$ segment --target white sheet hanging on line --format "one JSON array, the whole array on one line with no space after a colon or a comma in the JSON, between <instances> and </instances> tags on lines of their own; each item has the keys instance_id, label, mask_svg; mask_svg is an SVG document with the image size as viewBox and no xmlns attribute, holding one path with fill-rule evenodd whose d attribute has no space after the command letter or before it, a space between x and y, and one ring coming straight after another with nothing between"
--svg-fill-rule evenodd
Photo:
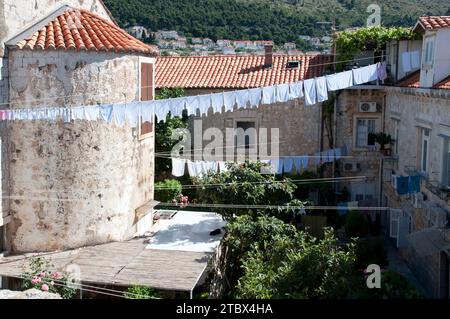
<instances>
[{"instance_id":1,"label":"white sheet hanging on line","mask_svg":"<svg viewBox=\"0 0 450 319\"><path fill-rule=\"evenodd\" d=\"M282 84L276 86L276 98L277 102L282 103L289 101L290 97L289 84Z\"/></svg>"},{"instance_id":2,"label":"white sheet hanging on line","mask_svg":"<svg viewBox=\"0 0 450 319\"><path fill-rule=\"evenodd\" d=\"M262 89L260 88L249 89L249 98L250 106L253 107L259 107L262 97Z\"/></svg>"},{"instance_id":3,"label":"white sheet hanging on line","mask_svg":"<svg viewBox=\"0 0 450 319\"><path fill-rule=\"evenodd\" d=\"M262 104L274 104L276 101L276 87L274 86L269 86L271 87L266 87L262 88Z\"/></svg>"},{"instance_id":4,"label":"white sheet hanging on line","mask_svg":"<svg viewBox=\"0 0 450 319\"><path fill-rule=\"evenodd\" d=\"M131 127L135 127L137 124L140 116L141 106L142 102L135 102L127 105L127 110L125 114L126 115L126 119L130 125Z\"/></svg>"},{"instance_id":5,"label":"white sheet hanging on line","mask_svg":"<svg viewBox=\"0 0 450 319\"><path fill-rule=\"evenodd\" d=\"M211 95L211 105L214 113L220 113L222 112L222 108L224 104L224 97L223 93L215 93Z\"/></svg>"},{"instance_id":6,"label":"white sheet hanging on line","mask_svg":"<svg viewBox=\"0 0 450 319\"><path fill-rule=\"evenodd\" d=\"M186 98L186 108L188 116L192 115L196 116L197 114L197 110L199 107L199 101L197 97L198 96L190 96Z\"/></svg>"},{"instance_id":7,"label":"white sheet hanging on line","mask_svg":"<svg viewBox=\"0 0 450 319\"><path fill-rule=\"evenodd\" d=\"M238 90L240 91L236 91L236 104L238 109L241 108L246 108L247 106L247 104L250 98L249 91L247 90Z\"/></svg>"},{"instance_id":8,"label":"white sheet hanging on line","mask_svg":"<svg viewBox=\"0 0 450 319\"><path fill-rule=\"evenodd\" d=\"M224 102L225 112L230 111L232 112L235 104L236 102L236 92L234 91L230 91L232 92L225 92L223 93L224 97Z\"/></svg>"},{"instance_id":9,"label":"white sheet hanging on line","mask_svg":"<svg viewBox=\"0 0 450 319\"><path fill-rule=\"evenodd\" d=\"M318 103L328 100L328 92L327 88L326 77L319 77L315 79L316 83L316 99Z\"/></svg>"},{"instance_id":10,"label":"white sheet hanging on line","mask_svg":"<svg viewBox=\"0 0 450 319\"><path fill-rule=\"evenodd\" d=\"M148 111L149 109L153 109L155 114L157 118L157 122L165 122L167 118L167 116L169 112L169 104L168 100L157 100L155 101L146 101L141 103L141 107L140 114L144 122L149 121L150 121L150 117Z\"/></svg>"},{"instance_id":11,"label":"white sheet hanging on line","mask_svg":"<svg viewBox=\"0 0 450 319\"><path fill-rule=\"evenodd\" d=\"M198 105L199 103L200 116L207 115L208 111L211 105L211 96L209 95L202 95L198 96Z\"/></svg>"},{"instance_id":12,"label":"white sheet hanging on line","mask_svg":"<svg viewBox=\"0 0 450 319\"><path fill-rule=\"evenodd\" d=\"M272 159L270 162L270 164L272 171L273 172L278 175L281 175L283 172L283 160L279 158L277 159Z\"/></svg>"},{"instance_id":13,"label":"white sheet hanging on line","mask_svg":"<svg viewBox=\"0 0 450 319\"><path fill-rule=\"evenodd\" d=\"M303 91L303 82L302 81L300 82L291 83L290 86L290 99L296 99L300 98L304 96Z\"/></svg>"},{"instance_id":14,"label":"white sheet hanging on line","mask_svg":"<svg viewBox=\"0 0 450 319\"><path fill-rule=\"evenodd\" d=\"M305 101L305 105L312 105L316 104L316 88L315 79L308 79L303 82L304 90Z\"/></svg>"},{"instance_id":15,"label":"white sheet hanging on line","mask_svg":"<svg viewBox=\"0 0 450 319\"><path fill-rule=\"evenodd\" d=\"M172 175L175 177L180 177L184 176L185 173L186 159L176 158L172 158Z\"/></svg>"},{"instance_id":16,"label":"white sheet hanging on line","mask_svg":"<svg viewBox=\"0 0 450 319\"><path fill-rule=\"evenodd\" d=\"M126 105L120 104L116 104L118 105L113 105L112 117L116 125L123 126L126 120L126 116L125 116L127 109Z\"/></svg>"},{"instance_id":17,"label":"white sheet hanging on line","mask_svg":"<svg viewBox=\"0 0 450 319\"><path fill-rule=\"evenodd\" d=\"M112 121L112 112L113 108L112 105L103 105L101 106L100 107L100 119L108 123L111 123Z\"/></svg>"},{"instance_id":18,"label":"white sheet hanging on line","mask_svg":"<svg viewBox=\"0 0 450 319\"><path fill-rule=\"evenodd\" d=\"M82 107L74 107L72 110L73 119L76 120L84 120L84 108ZM49 119L50 119L52 115L51 113L51 109L48 109L47 115Z\"/></svg>"},{"instance_id":19,"label":"white sheet hanging on line","mask_svg":"<svg viewBox=\"0 0 450 319\"><path fill-rule=\"evenodd\" d=\"M350 70L351 71L347 71L338 73L332 75L328 75L326 76L327 84L328 91L333 91L345 89L353 86L353 72Z\"/></svg>"},{"instance_id":20,"label":"white sheet hanging on line","mask_svg":"<svg viewBox=\"0 0 450 319\"><path fill-rule=\"evenodd\" d=\"M219 168L220 172L228 172L228 169L226 164L228 164L224 161L219 161L218 164L219 164Z\"/></svg>"},{"instance_id":21,"label":"white sheet hanging on line","mask_svg":"<svg viewBox=\"0 0 450 319\"><path fill-rule=\"evenodd\" d=\"M356 85L363 84L375 81L378 79L377 66L377 64L373 64L368 66L356 69L353 69L353 76L354 84Z\"/></svg>"},{"instance_id":22,"label":"white sheet hanging on line","mask_svg":"<svg viewBox=\"0 0 450 319\"><path fill-rule=\"evenodd\" d=\"M175 98L169 100L169 108L170 112L173 117L181 117L184 109L185 107L185 99L183 98Z\"/></svg>"}]
</instances>

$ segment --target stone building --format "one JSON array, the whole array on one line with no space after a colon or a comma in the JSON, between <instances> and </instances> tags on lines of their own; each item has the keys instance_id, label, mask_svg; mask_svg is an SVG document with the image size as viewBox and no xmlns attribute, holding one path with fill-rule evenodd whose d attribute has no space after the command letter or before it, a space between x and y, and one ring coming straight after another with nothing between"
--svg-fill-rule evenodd
<instances>
[{"instance_id":1,"label":"stone building","mask_svg":"<svg viewBox=\"0 0 450 319\"><path fill-rule=\"evenodd\" d=\"M75 121L67 123L60 119L54 121L18 121L2 123L2 216L0 225L3 235L3 248L12 252L46 251L67 249L127 239L139 232L148 220L153 198L154 158L154 136L152 123L147 122L131 128L129 124L121 127L103 122ZM8 31L0 37L8 63L6 74L8 81L8 108L39 107L64 107L118 103L154 99L153 74L156 49L135 39L117 26L101 1L71 1L71 6L61 6L60 1L32 1L34 8L28 8L31 1L2 1L0 24Z\"/></svg>"},{"instance_id":2,"label":"stone building","mask_svg":"<svg viewBox=\"0 0 450 319\"><path fill-rule=\"evenodd\" d=\"M186 95L195 95L246 89L294 82L323 75L325 71L327 63L331 61L331 56L325 55L283 55L273 54L270 46L265 55L232 55L193 57L158 57L156 64L156 89L181 87L186 90ZM320 104L312 106L305 106L302 99L282 103L263 105L256 109L248 108L213 114L212 108L205 116L190 117L189 128L193 132L195 121L201 120L202 132L206 131L210 128L218 128L223 132L225 149L224 154L232 147L233 140L227 140L226 129L244 129L254 128L257 136L250 136L247 140L246 148L259 154L271 155L271 147L278 147L280 156L296 156L313 154L328 145L322 145L321 130L322 116ZM271 134L275 129L279 129L279 142L271 139ZM258 140L263 129L267 131L268 135L267 139ZM210 144L210 140L204 138L203 145ZM267 151L262 151L262 147L267 147Z\"/></svg>"}]
</instances>

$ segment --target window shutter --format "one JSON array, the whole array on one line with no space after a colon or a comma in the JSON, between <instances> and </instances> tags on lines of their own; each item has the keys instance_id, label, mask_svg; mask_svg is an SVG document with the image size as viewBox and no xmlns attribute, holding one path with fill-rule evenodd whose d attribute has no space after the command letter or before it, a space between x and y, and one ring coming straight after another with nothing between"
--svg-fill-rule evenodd
<instances>
[{"instance_id":1,"label":"window shutter","mask_svg":"<svg viewBox=\"0 0 450 319\"><path fill-rule=\"evenodd\" d=\"M141 63L141 101L149 101L154 99L153 92L153 64L149 63ZM141 137L152 132L153 132L153 123L149 122L141 122L140 127L140 135Z\"/></svg>"},{"instance_id":2,"label":"window shutter","mask_svg":"<svg viewBox=\"0 0 450 319\"><path fill-rule=\"evenodd\" d=\"M393 238L397 239L398 238L399 228L399 224L400 214L402 214L402 210L396 209L390 209L390 237Z\"/></svg>"}]
</instances>

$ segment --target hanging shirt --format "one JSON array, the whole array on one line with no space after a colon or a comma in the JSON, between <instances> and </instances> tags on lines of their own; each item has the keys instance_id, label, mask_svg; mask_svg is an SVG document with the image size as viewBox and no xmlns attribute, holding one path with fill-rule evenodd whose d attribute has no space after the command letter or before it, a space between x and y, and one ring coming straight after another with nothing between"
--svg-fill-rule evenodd
<instances>
[{"instance_id":1,"label":"hanging shirt","mask_svg":"<svg viewBox=\"0 0 450 319\"><path fill-rule=\"evenodd\" d=\"M276 87L274 86L269 86L271 87L266 87L262 88L262 104L274 104L276 101Z\"/></svg>"},{"instance_id":2,"label":"hanging shirt","mask_svg":"<svg viewBox=\"0 0 450 319\"><path fill-rule=\"evenodd\" d=\"M236 91L236 104L238 109L241 108L246 108L249 100L249 91L247 90L238 90L240 91Z\"/></svg>"},{"instance_id":3,"label":"hanging shirt","mask_svg":"<svg viewBox=\"0 0 450 319\"><path fill-rule=\"evenodd\" d=\"M180 177L184 176L185 173L186 159L176 158L172 158L172 175L175 177Z\"/></svg>"},{"instance_id":4,"label":"hanging shirt","mask_svg":"<svg viewBox=\"0 0 450 319\"><path fill-rule=\"evenodd\" d=\"M328 100L328 93L327 86L326 77L320 77L315 79L316 85L316 99L318 103Z\"/></svg>"},{"instance_id":5,"label":"hanging shirt","mask_svg":"<svg viewBox=\"0 0 450 319\"><path fill-rule=\"evenodd\" d=\"M197 167L196 162L190 161L192 160L187 160L187 162L188 172L191 177L197 177Z\"/></svg>"},{"instance_id":6,"label":"hanging shirt","mask_svg":"<svg viewBox=\"0 0 450 319\"><path fill-rule=\"evenodd\" d=\"M420 192L420 176L416 175L418 176L409 176L408 185L408 193L412 193L411 194Z\"/></svg>"},{"instance_id":7,"label":"hanging shirt","mask_svg":"<svg viewBox=\"0 0 450 319\"><path fill-rule=\"evenodd\" d=\"M211 95L211 103L213 110L214 113L220 113L222 112L222 108L224 104L224 97L223 93L216 93Z\"/></svg>"},{"instance_id":8,"label":"hanging shirt","mask_svg":"<svg viewBox=\"0 0 450 319\"><path fill-rule=\"evenodd\" d=\"M141 102L135 102L126 105L125 116L130 126L135 127L137 124L140 116Z\"/></svg>"},{"instance_id":9,"label":"hanging shirt","mask_svg":"<svg viewBox=\"0 0 450 319\"><path fill-rule=\"evenodd\" d=\"M305 101L305 105L312 105L316 104L316 86L315 79L308 79L303 82L304 90Z\"/></svg>"},{"instance_id":10,"label":"hanging shirt","mask_svg":"<svg viewBox=\"0 0 450 319\"><path fill-rule=\"evenodd\" d=\"M356 69L353 69L353 76L354 84L356 85L363 84L375 81L378 79L377 66L377 64L373 64L368 66Z\"/></svg>"},{"instance_id":11,"label":"hanging shirt","mask_svg":"<svg viewBox=\"0 0 450 319\"><path fill-rule=\"evenodd\" d=\"M385 62L381 63L378 63L377 72L378 78L383 84L386 79L387 79L387 75L386 64Z\"/></svg>"},{"instance_id":12,"label":"hanging shirt","mask_svg":"<svg viewBox=\"0 0 450 319\"><path fill-rule=\"evenodd\" d=\"M326 78L328 91L331 91L342 90L353 86L353 73L350 69L350 71L347 71L338 73L331 75L327 75Z\"/></svg>"},{"instance_id":13,"label":"hanging shirt","mask_svg":"<svg viewBox=\"0 0 450 319\"><path fill-rule=\"evenodd\" d=\"M283 161L283 171L288 174L292 172L293 168L294 161L292 157L285 157Z\"/></svg>"},{"instance_id":14,"label":"hanging shirt","mask_svg":"<svg viewBox=\"0 0 450 319\"><path fill-rule=\"evenodd\" d=\"M162 121L165 122L168 114L169 112L169 102L166 100L160 100L156 101L142 102L140 111L142 119L142 122L153 122L153 118L156 113L158 120L158 121Z\"/></svg>"},{"instance_id":15,"label":"hanging shirt","mask_svg":"<svg viewBox=\"0 0 450 319\"><path fill-rule=\"evenodd\" d=\"M404 195L408 194L409 188L408 190L409 182L409 177L398 176L396 179L397 181L397 191L398 195Z\"/></svg>"},{"instance_id":16,"label":"hanging shirt","mask_svg":"<svg viewBox=\"0 0 450 319\"><path fill-rule=\"evenodd\" d=\"M290 84L282 84L276 86L276 101L280 103L283 103L289 101L290 96L289 85Z\"/></svg>"},{"instance_id":17,"label":"hanging shirt","mask_svg":"<svg viewBox=\"0 0 450 319\"><path fill-rule=\"evenodd\" d=\"M232 92L225 92L223 93L224 97L224 102L225 112L227 111L231 111L232 113L235 104L236 102L236 92L234 91L230 91Z\"/></svg>"},{"instance_id":18,"label":"hanging shirt","mask_svg":"<svg viewBox=\"0 0 450 319\"><path fill-rule=\"evenodd\" d=\"M296 99L300 98L304 96L303 91L303 82L301 81L299 82L291 83L289 86L290 94L290 98L292 99Z\"/></svg>"},{"instance_id":19,"label":"hanging shirt","mask_svg":"<svg viewBox=\"0 0 450 319\"><path fill-rule=\"evenodd\" d=\"M169 108L170 112L173 117L181 117L184 109L185 107L185 98L181 98L183 97L179 98L169 99Z\"/></svg>"},{"instance_id":20,"label":"hanging shirt","mask_svg":"<svg viewBox=\"0 0 450 319\"><path fill-rule=\"evenodd\" d=\"M125 114L126 112L126 105L113 105L113 112L112 110L113 115L112 116L116 125L121 126L125 124L126 118Z\"/></svg>"},{"instance_id":21,"label":"hanging shirt","mask_svg":"<svg viewBox=\"0 0 450 319\"><path fill-rule=\"evenodd\" d=\"M249 98L250 106L253 107L259 107L262 97L262 89L260 88L255 88L253 89L249 89Z\"/></svg>"},{"instance_id":22,"label":"hanging shirt","mask_svg":"<svg viewBox=\"0 0 450 319\"><path fill-rule=\"evenodd\" d=\"M211 96L209 95L202 95L198 96L198 105L199 103L200 116L207 115L208 111L211 105Z\"/></svg>"}]
</instances>

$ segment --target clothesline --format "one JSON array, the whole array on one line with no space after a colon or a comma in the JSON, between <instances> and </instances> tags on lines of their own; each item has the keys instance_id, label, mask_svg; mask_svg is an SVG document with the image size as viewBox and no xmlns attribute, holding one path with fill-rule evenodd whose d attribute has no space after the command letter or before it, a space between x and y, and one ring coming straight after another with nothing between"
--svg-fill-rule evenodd
<instances>
[{"instance_id":1,"label":"clothesline","mask_svg":"<svg viewBox=\"0 0 450 319\"><path fill-rule=\"evenodd\" d=\"M306 106L313 105L328 100L328 91L340 90L353 86L379 80L383 81L386 77L386 64L377 63L369 66L339 73L287 84L258 88L169 99L94 106L87 106L56 108L35 108L0 110L0 120L18 121L23 120L44 120L55 121L60 118L67 122L74 120L82 120L93 121L102 120L108 123L114 123L119 126L123 125L127 122L134 127L141 118L143 122L152 122L155 113L159 121L165 121L169 113L173 116L181 116L186 109L188 115L207 114L211 107L215 113L220 113L224 110L232 112L235 106L239 108L247 108L258 107L262 104L270 104L281 103L304 97Z\"/></svg>"}]
</instances>

